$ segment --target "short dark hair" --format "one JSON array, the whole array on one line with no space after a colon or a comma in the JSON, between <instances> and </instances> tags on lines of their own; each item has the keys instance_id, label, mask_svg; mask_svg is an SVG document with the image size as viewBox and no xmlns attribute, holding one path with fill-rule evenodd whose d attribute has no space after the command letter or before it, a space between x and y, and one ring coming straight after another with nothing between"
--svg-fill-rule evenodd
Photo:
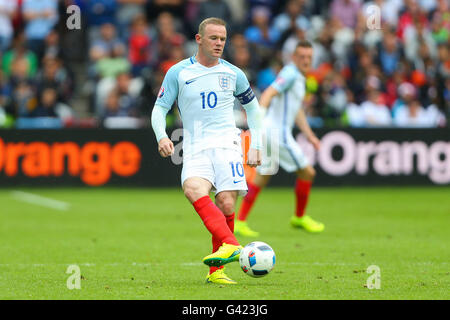
<instances>
[{"instance_id":1,"label":"short dark hair","mask_svg":"<svg viewBox=\"0 0 450 320\"><path fill-rule=\"evenodd\" d=\"M202 35L203 37L206 25L211 24L217 25L221 25L226 27L226 22L222 19L214 17L210 17L203 20L199 25L198 34Z\"/></svg>"},{"instance_id":2,"label":"short dark hair","mask_svg":"<svg viewBox=\"0 0 450 320\"><path fill-rule=\"evenodd\" d=\"M312 42L310 42L306 40L300 40L297 44L295 49L300 48L298 47L307 48L311 48L313 47L311 43Z\"/></svg>"}]
</instances>

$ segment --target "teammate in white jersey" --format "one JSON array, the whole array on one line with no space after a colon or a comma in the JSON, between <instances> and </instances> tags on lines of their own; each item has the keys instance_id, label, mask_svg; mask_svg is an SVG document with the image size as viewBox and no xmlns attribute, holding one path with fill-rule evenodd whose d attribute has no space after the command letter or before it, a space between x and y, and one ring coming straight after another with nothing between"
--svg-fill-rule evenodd
<instances>
[{"instance_id":1,"label":"teammate in white jersey","mask_svg":"<svg viewBox=\"0 0 450 320\"><path fill-rule=\"evenodd\" d=\"M247 223L247 217L259 192L265 187L274 173L273 168L280 166L287 172L295 172L297 178L295 187L296 201L296 213L291 219L291 224L295 227L302 228L310 232L321 232L324 228L323 224L315 221L305 214L305 210L313 180L315 176L315 170L308 162L304 154L291 134L295 123L317 151L320 146L320 142L311 129L306 119L305 113L301 106L305 93L305 77L311 67L313 49L309 41L300 41L296 47L292 57L292 63L287 65L281 70L276 79L263 93L260 99L261 109L267 110L264 120L265 133L267 144L271 157L263 157L262 165L257 168L257 172L252 182L248 182L249 190L241 205L235 228L235 233L245 236L259 236L258 232L251 230ZM278 157L273 157L274 151Z\"/></svg>"},{"instance_id":2,"label":"teammate in white jersey","mask_svg":"<svg viewBox=\"0 0 450 320\"><path fill-rule=\"evenodd\" d=\"M261 133L262 119L259 104L244 73L238 68L221 59L227 36L225 22L217 18L207 18L199 26L199 30L195 37L199 49L196 55L180 62L170 68L166 74L152 113L152 126L158 142L158 149L162 157L171 156L174 152L174 145L165 132L165 116L176 100L183 125L183 164L181 180L184 194L194 207L205 225L212 235L213 253L204 258L203 262L211 267L206 282L226 284L236 284L223 272L223 264L238 260L242 248L234 235L234 218L235 204L238 193L246 194L247 189L243 165L243 159L240 136L240 130L236 128L233 112L234 101L237 97L246 111L251 135L253 139L248 154L248 166L255 167L261 163ZM209 198L210 190L215 190L215 203Z\"/></svg>"}]
</instances>

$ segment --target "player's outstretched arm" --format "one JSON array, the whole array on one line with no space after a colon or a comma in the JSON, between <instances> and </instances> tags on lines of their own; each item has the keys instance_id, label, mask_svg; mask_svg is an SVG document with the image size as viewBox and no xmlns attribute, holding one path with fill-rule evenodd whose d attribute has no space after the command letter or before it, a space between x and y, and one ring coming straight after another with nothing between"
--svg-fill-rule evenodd
<instances>
[{"instance_id":1,"label":"player's outstretched arm","mask_svg":"<svg viewBox=\"0 0 450 320\"><path fill-rule=\"evenodd\" d=\"M169 139L165 130L166 128L166 116L168 111L169 110L165 108L158 105L155 105L152 112L151 118L151 122L153 130L155 134L158 145L158 151L162 157L168 157L174 153L174 147L173 142Z\"/></svg>"},{"instance_id":2,"label":"player's outstretched arm","mask_svg":"<svg viewBox=\"0 0 450 320\"><path fill-rule=\"evenodd\" d=\"M262 118L263 116L258 102L256 98L254 98L248 103L243 106L247 115L247 121L251 136L251 143L250 148L248 154L248 159L247 164L251 167L255 167L261 164L261 151L262 145Z\"/></svg>"},{"instance_id":3,"label":"player's outstretched arm","mask_svg":"<svg viewBox=\"0 0 450 320\"><path fill-rule=\"evenodd\" d=\"M301 108L300 108L297 114L295 121L298 127L301 131L307 138L309 142L313 145L313 146L317 151L320 147L320 141L316 136L310 127L307 121L307 119L303 109Z\"/></svg>"},{"instance_id":4,"label":"player's outstretched arm","mask_svg":"<svg viewBox=\"0 0 450 320\"><path fill-rule=\"evenodd\" d=\"M275 96L279 94L279 92L272 86L270 86L266 88L261 95L259 102L263 116L266 113L269 107L272 100Z\"/></svg>"}]
</instances>

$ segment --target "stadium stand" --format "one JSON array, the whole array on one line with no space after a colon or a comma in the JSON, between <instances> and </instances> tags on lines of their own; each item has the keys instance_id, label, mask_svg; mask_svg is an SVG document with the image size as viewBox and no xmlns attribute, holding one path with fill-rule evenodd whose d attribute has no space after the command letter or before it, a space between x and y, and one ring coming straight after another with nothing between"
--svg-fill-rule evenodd
<instances>
[{"instance_id":1,"label":"stadium stand","mask_svg":"<svg viewBox=\"0 0 450 320\"><path fill-rule=\"evenodd\" d=\"M195 54L195 28L203 18L214 15L225 19L229 24L228 42L224 58L243 69L258 95L271 83L282 66L287 63L296 43L303 38L312 41L315 51L314 70L307 78L307 93L304 106L312 127L446 127L450 117L450 6L448 0L289 0L285 1L241 0L154 0L0 0L0 128L47 128L82 127L133 128L148 127L150 113L165 72L178 61ZM81 29L69 30L66 25L69 14L66 10L69 5L79 6L81 14ZM235 115L239 125L245 127L245 116L237 103ZM178 125L175 107L169 115L168 126Z\"/></svg>"}]
</instances>

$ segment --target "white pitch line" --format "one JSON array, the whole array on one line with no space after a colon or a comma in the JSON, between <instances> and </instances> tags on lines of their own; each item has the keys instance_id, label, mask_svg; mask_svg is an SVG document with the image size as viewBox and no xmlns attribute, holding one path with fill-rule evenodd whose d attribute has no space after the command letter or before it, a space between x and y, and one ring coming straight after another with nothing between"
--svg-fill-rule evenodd
<instances>
[{"instance_id":1,"label":"white pitch line","mask_svg":"<svg viewBox=\"0 0 450 320\"><path fill-rule=\"evenodd\" d=\"M66 211L70 208L70 204L65 202L45 197L30 193L16 190L11 192L11 196L16 200L36 205L45 207L50 208L61 211Z\"/></svg>"}]
</instances>

